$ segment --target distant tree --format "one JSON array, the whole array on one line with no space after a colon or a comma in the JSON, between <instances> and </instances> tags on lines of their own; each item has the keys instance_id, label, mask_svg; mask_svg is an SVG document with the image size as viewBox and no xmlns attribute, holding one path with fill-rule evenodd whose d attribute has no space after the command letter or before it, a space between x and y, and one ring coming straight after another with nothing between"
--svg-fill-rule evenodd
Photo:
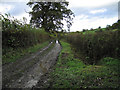
<instances>
[{"instance_id":1,"label":"distant tree","mask_svg":"<svg viewBox=\"0 0 120 90\"><path fill-rule=\"evenodd\" d=\"M99 32L102 32L102 29L100 25L98 28Z\"/></svg>"},{"instance_id":2,"label":"distant tree","mask_svg":"<svg viewBox=\"0 0 120 90\"><path fill-rule=\"evenodd\" d=\"M87 31L85 30L87 29L83 29L83 32Z\"/></svg>"},{"instance_id":3,"label":"distant tree","mask_svg":"<svg viewBox=\"0 0 120 90\"><path fill-rule=\"evenodd\" d=\"M67 2L29 2L26 4L30 6L31 8L32 6L32 11L28 13L32 16L30 22L30 23L37 27L41 27L45 29L45 31L49 32L51 30L53 31L62 30L64 23L63 25L63 20L66 21L68 30L70 30L71 24L72 26L72 21L74 16L73 12L69 9L67 9L67 6L70 4Z\"/></svg>"},{"instance_id":4,"label":"distant tree","mask_svg":"<svg viewBox=\"0 0 120 90\"><path fill-rule=\"evenodd\" d=\"M120 29L120 20L117 21L118 25L118 29Z\"/></svg>"},{"instance_id":5,"label":"distant tree","mask_svg":"<svg viewBox=\"0 0 120 90\"><path fill-rule=\"evenodd\" d=\"M76 33L79 33L79 31L76 31Z\"/></svg>"},{"instance_id":6,"label":"distant tree","mask_svg":"<svg viewBox=\"0 0 120 90\"><path fill-rule=\"evenodd\" d=\"M120 19L116 22L119 24L120 24Z\"/></svg>"},{"instance_id":7,"label":"distant tree","mask_svg":"<svg viewBox=\"0 0 120 90\"><path fill-rule=\"evenodd\" d=\"M112 29L117 29L118 25L119 24L115 23L112 25Z\"/></svg>"},{"instance_id":8,"label":"distant tree","mask_svg":"<svg viewBox=\"0 0 120 90\"><path fill-rule=\"evenodd\" d=\"M91 31L95 29L91 28L90 31L91 29Z\"/></svg>"},{"instance_id":9,"label":"distant tree","mask_svg":"<svg viewBox=\"0 0 120 90\"><path fill-rule=\"evenodd\" d=\"M119 20L115 23L111 25L113 26L110 26L110 29L120 29L120 20Z\"/></svg>"},{"instance_id":10,"label":"distant tree","mask_svg":"<svg viewBox=\"0 0 120 90\"><path fill-rule=\"evenodd\" d=\"M98 28L99 29L101 29L100 25Z\"/></svg>"},{"instance_id":11,"label":"distant tree","mask_svg":"<svg viewBox=\"0 0 120 90\"><path fill-rule=\"evenodd\" d=\"M110 30L111 28L110 24L109 26L108 24L106 27L106 30Z\"/></svg>"}]
</instances>

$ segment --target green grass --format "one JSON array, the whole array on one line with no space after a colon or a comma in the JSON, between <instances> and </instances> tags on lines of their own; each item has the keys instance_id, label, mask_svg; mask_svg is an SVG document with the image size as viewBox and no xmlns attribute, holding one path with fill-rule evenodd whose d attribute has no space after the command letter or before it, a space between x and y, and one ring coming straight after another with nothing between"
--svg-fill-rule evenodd
<instances>
[{"instance_id":1,"label":"green grass","mask_svg":"<svg viewBox=\"0 0 120 90\"><path fill-rule=\"evenodd\" d=\"M15 50L12 48L10 48L6 51L8 51L7 54L2 56L2 64L4 64L14 62L18 59L24 57L24 56L29 54L32 53L36 52L41 49L45 47L49 44L48 40L47 42L45 42L41 44L37 44L28 48L19 48Z\"/></svg>"},{"instance_id":2,"label":"green grass","mask_svg":"<svg viewBox=\"0 0 120 90\"><path fill-rule=\"evenodd\" d=\"M112 58L107 57L101 60L101 62L97 65L85 65L81 60L74 58L74 56L72 52L69 44L65 42L61 42L62 48L62 50L59 56L58 61L55 67L54 68L54 72L53 70L50 74L50 78L49 82L50 84L51 82L50 87L55 88L118 88L119 86L119 82L118 80L119 76L118 67L120 64L119 60L115 60ZM47 86L48 85L44 86L47 87ZM112 60L107 60L110 59Z\"/></svg>"},{"instance_id":3,"label":"green grass","mask_svg":"<svg viewBox=\"0 0 120 90\"><path fill-rule=\"evenodd\" d=\"M92 30L89 30L81 33L86 34L94 34L95 32L95 30L91 31Z\"/></svg>"},{"instance_id":4,"label":"green grass","mask_svg":"<svg viewBox=\"0 0 120 90\"><path fill-rule=\"evenodd\" d=\"M99 29L92 29L94 30L89 30L81 33L85 34L96 34L94 33L101 30ZM101 28L101 29L103 32L108 30L105 29L107 28ZM109 31L114 31L112 32L119 30L117 29L113 29Z\"/></svg>"}]
</instances>

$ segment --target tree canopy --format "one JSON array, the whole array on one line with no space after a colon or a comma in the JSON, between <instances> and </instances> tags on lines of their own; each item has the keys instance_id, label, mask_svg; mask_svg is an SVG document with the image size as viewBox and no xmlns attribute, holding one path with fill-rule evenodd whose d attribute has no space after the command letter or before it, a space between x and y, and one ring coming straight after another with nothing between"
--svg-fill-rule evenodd
<instances>
[{"instance_id":1,"label":"tree canopy","mask_svg":"<svg viewBox=\"0 0 120 90\"><path fill-rule=\"evenodd\" d=\"M72 21L74 16L74 13L69 9L67 9L67 6L70 4L67 2L28 2L27 5L29 5L32 9L32 11L28 13L31 15L31 19L30 22L33 26L37 27L41 27L45 29L45 31L49 32L51 31L53 31L64 30L62 29L64 25L63 22L64 21L66 21L68 30L70 30L70 26L72 25Z\"/></svg>"}]
</instances>

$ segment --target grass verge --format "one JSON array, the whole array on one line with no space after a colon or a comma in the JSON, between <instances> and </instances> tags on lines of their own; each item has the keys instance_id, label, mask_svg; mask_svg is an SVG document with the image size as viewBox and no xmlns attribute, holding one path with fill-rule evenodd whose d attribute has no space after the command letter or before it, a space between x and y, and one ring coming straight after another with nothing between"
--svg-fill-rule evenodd
<instances>
[{"instance_id":1,"label":"grass verge","mask_svg":"<svg viewBox=\"0 0 120 90\"><path fill-rule=\"evenodd\" d=\"M119 75L120 75L118 70L120 69L118 67L120 64L119 60L107 57L101 60L102 61L98 64L100 65L85 65L81 60L74 58L74 56L72 52L69 44L65 42L61 42L62 48L62 50L59 56L57 64L55 66L53 71L51 72L50 73L48 84L45 86L43 87L58 88L118 88L120 87L119 82Z\"/></svg>"},{"instance_id":2,"label":"grass verge","mask_svg":"<svg viewBox=\"0 0 120 90\"><path fill-rule=\"evenodd\" d=\"M12 48L9 49L7 54L2 56L2 63L3 65L9 63L14 62L18 59L24 57L26 55L37 52L39 50L45 47L49 44L49 41L48 41L46 42L45 42L41 44L37 44L31 47L24 49L26 48L19 48L15 50Z\"/></svg>"}]
</instances>

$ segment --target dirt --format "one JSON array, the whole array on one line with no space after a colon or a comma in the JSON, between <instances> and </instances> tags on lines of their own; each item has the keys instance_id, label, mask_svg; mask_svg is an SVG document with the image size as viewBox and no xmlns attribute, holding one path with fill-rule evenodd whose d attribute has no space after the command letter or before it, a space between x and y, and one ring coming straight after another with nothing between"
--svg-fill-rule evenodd
<instances>
[{"instance_id":1,"label":"dirt","mask_svg":"<svg viewBox=\"0 0 120 90\"><path fill-rule=\"evenodd\" d=\"M18 60L15 62L8 65L4 65L2 68L2 87L5 88L31 88L37 84L39 80L40 82L40 80L45 77L42 76L46 75L47 72L49 72L50 68L54 66L57 60L57 58L61 49L61 47L58 41L57 40L53 48L51 48L52 46L52 42L46 47L39 51L33 54L30 55L32 56L27 56L19 60Z\"/></svg>"}]
</instances>

